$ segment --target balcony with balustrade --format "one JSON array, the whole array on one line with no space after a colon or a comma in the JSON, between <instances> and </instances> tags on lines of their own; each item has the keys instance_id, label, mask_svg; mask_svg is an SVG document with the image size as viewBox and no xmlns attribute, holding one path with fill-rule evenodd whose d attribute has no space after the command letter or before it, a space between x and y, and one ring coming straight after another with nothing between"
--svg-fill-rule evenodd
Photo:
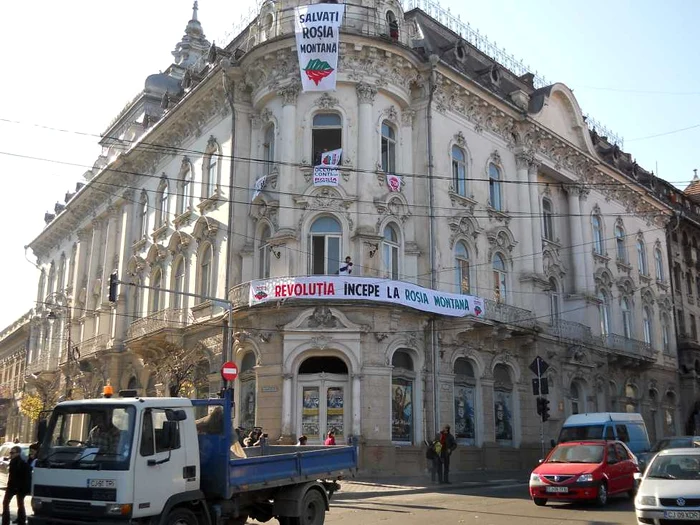
<instances>
[{"instance_id":1,"label":"balcony with balustrade","mask_svg":"<svg viewBox=\"0 0 700 525\"><path fill-rule=\"evenodd\" d=\"M140 343L147 340L152 341L163 340L170 336L183 334L184 330L189 323L187 309L167 308L136 320L132 322L127 331L127 343L132 349Z\"/></svg>"}]
</instances>

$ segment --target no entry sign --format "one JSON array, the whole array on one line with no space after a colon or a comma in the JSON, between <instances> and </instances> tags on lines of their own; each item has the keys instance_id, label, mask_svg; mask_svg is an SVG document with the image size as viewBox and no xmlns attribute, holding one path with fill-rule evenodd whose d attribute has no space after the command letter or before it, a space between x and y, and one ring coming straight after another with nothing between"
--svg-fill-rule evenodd
<instances>
[{"instance_id":1,"label":"no entry sign","mask_svg":"<svg viewBox=\"0 0 700 525\"><path fill-rule=\"evenodd\" d=\"M237 378L238 374L238 369L236 364L232 362L225 362L221 368L221 374L222 378L226 381L233 381Z\"/></svg>"}]
</instances>

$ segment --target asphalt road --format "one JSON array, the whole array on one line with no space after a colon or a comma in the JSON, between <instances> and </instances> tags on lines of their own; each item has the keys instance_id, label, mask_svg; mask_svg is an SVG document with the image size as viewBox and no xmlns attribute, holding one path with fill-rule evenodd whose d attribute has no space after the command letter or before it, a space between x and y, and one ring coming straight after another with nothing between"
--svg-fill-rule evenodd
<instances>
[{"instance_id":1,"label":"asphalt road","mask_svg":"<svg viewBox=\"0 0 700 525\"><path fill-rule=\"evenodd\" d=\"M330 510L326 517L325 525L434 525L468 524L475 525L598 525L618 524L636 525L633 502L623 496L611 498L607 506L600 508L587 504L569 504L559 503L549 504L545 507L536 507L529 498L525 483L491 487L472 487L449 491L401 493L389 494L368 498L363 494L335 494ZM258 522L248 521L252 525Z\"/></svg>"}]
</instances>

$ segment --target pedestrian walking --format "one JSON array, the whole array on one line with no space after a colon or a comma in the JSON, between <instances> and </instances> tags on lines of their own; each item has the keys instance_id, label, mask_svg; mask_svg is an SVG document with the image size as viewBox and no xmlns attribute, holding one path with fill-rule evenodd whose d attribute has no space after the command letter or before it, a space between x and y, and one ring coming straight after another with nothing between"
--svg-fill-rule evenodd
<instances>
[{"instance_id":1,"label":"pedestrian walking","mask_svg":"<svg viewBox=\"0 0 700 525\"><path fill-rule=\"evenodd\" d=\"M456 449L457 445L455 438L450 432L451 428L449 425L445 425L440 433L435 436L434 445L435 452L438 457L437 465L438 469L438 483L452 484L449 480L450 458L452 452Z\"/></svg>"},{"instance_id":2,"label":"pedestrian walking","mask_svg":"<svg viewBox=\"0 0 700 525\"><path fill-rule=\"evenodd\" d=\"M17 519L15 523L19 525L25 525L26 521L26 513L24 505L24 498L30 492L31 488L30 466L21 458L21 448L15 445L10 451L10 461L8 471L8 481L3 502L2 525L10 525L10 503L13 497L16 497L17 509Z\"/></svg>"},{"instance_id":3,"label":"pedestrian walking","mask_svg":"<svg viewBox=\"0 0 700 525\"><path fill-rule=\"evenodd\" d=\"M331 446L336 445L335 436L334 437L334 433L331 429L331 431L328 431L326 441L325 439L324 445L329 446Z\"/></svg>"}]
</instances>

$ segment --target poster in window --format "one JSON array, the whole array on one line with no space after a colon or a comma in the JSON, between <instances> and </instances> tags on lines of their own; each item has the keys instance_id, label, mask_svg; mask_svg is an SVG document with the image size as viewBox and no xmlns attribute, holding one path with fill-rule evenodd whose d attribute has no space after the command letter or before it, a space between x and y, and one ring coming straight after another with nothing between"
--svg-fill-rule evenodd
<instances>
[{"instance_id":1,"label":"poster in window","mask_svg":"<svg viewBox=\"0 0 700 525\"><path fill-rule=\"evenodd\" d=\"M333 431L337 440L344 435L344 392L342 387L330 387L327 391L327 405L326 409L327 418L327 422L326 426L328 431Z\"/></svg>"},{"instance_id":2,"label":"poster in window","mask_svg":"<svg viewBox=\"0 0 700 525\"><path fill-rule=\"evenodd\" d=\"M302 433L311 439L320 438L319 425L319 387L303 387L302 412Z\"/></svg>"},{"instance_id":3,"label":"poster in window","mask_svg":"<svg viewBox=\"0 0 700 525\"><path fill-rule=\"evenodd\" d=\"M455 437L460 440L466 441L473 444L475 435L474 394L474 388L469 386L457 386L455 390Z\"/></svg>"},{"instance_id":4,"label":"poster in window","mask_svg":"<svg viewBox=\"0 0 700 525\"><path fill-rule=\"evenodd\" d=\"M412 382L396 378L392 380L392 441L403 442L412 442Z\"/></svg>"},{"instance_id":5,"label":"poster in window","mask_svg":"<svg viewBox=\"0 0 700 525\"><path fill-rule=\"evenodd\" d=\"M509 392L496 392L494 408L495 416L495 436L497 441L509 441L513 439L512 422L512 413L511 409L512 405L512 394Z\"/></svg>"},{"instance_id":6,"label":"poster in window","mask_svg":"<svg viewBox=\"0 0 700 525\"><path fill-rule=\"evenodd\" d=\"M256 391L256 380L241 381L241 398L240 421L240 425L248 432L252 431L255 424Z\"/></svg>"}]
</instances>

